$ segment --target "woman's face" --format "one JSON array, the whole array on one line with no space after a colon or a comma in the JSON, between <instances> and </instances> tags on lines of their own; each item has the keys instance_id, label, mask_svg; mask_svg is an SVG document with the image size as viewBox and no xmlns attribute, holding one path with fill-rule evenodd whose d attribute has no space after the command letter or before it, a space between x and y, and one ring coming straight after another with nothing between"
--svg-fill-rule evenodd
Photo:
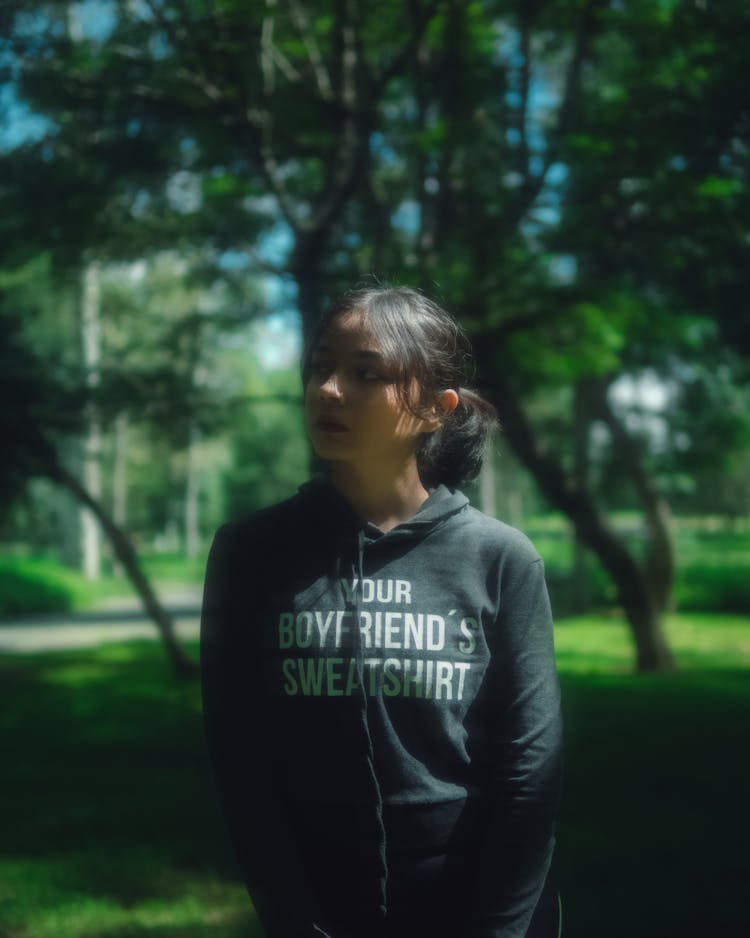
<instances>
[{"instance_id":1,"label":"woman's face","mask_svg":"<svg viewBox=\"0 0 750 938\"><path fill-rule=\"evenodd\" d=\"M436 428L438 422L417 417L404 403L394 376L386 365L378 342L357 313L353 312L338 317L328 326L311 358L310 376L305 387L305 409L308 432L316 453L325 460L364 461L404 461L414 453L420 434Z\"/></svg>"}]
</instances>

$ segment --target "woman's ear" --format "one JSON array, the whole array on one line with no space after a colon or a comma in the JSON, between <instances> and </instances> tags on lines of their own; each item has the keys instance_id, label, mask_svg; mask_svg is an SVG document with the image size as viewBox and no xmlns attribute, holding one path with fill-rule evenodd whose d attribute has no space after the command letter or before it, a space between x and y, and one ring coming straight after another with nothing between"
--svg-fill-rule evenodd
<instances>
[{"instance_id":1,"label":"woman's ear","mask_svg":"<svg viewBox=\"0 0 750 938\"><path fill-rule=\"evenodd\" d=\"M454 411L458 404L459 399L458 394L455 389L446 389L437 396L438 410L443 416L447 416Z\"/></svg>"},{"instance_id":2,"label":"woman's ear","mask_svg":"<svg viewBox=\"0 0 750 938\"><path fill-rule=\"evenodd\" d=\"M432 432L440 427L447 416L455 410L459 400L457 392L453 389L446 389L437 395L431 409L431 415L424 420L427 425L426 432Z\"/></svg>"}]
</instances>

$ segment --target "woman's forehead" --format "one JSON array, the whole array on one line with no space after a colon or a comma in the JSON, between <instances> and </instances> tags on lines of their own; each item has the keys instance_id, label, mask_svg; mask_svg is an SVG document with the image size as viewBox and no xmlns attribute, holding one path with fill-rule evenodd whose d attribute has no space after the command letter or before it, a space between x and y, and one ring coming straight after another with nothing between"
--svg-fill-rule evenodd
<instances>
[{"instance_id":1,"label":"woman's forehead","mask_svg":"<svg viewBox=\"0 0 750 938\"><path fill-rule=\"evenodd\" d=\"M348 353L361 353L365 355L375 355L382 357L385 351L381 341L360 311L352 311L335 317L325 328L316 347L320 351L344 351Z\"/></svg>"}]
</instances>

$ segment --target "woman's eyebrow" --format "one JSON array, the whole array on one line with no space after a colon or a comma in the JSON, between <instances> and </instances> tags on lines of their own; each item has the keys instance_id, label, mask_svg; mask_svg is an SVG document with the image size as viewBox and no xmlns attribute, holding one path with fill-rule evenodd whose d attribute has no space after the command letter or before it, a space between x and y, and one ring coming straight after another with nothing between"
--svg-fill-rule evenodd
<instances>
[{"instance_id":1,"label":"woman's eyebrow","mask_svg":"<svg viewBox=\"0 0 750 938\"><path fill-rule=\"evenodd\" d=\"M365 359L369 361L384 361L385 357L380 351L367 349L353 349L348 353L352 356L361 359ZM335 349L331 346L322 342L316 348L313 354L320 354L329 355L335 353Z\"/></svg>"}]
</instances>

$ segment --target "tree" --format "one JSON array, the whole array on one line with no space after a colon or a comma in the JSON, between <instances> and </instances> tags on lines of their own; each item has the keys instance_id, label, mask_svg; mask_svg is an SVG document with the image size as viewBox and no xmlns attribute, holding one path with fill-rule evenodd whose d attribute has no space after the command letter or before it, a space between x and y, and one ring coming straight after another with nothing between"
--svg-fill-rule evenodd
<instances>
[{"instance_id":1,"label":"tree","mask_svg":"<svg viewBox=\"0 0 750 938\"><path fill-rule=\"evenodd\" d=\"M0 491L6 504L33 477L43 477L69 491L96 516L110 542L114 553L131 579L148 612L156 623L173 667L178 675L194 674L196 666L176 640L172 621L164 611L141 569L131 543L102 506L61 462L54 436L77 429L83 413L76 391L65 386L49 373L24 342L22 331L13 313L3 304L0 308L0 377L0 391L4 400L15 401L15 406L4 409L0 429L12 458L4 462L0 482Z\"/></svg>"},{"instance_id":2,"label":"tree","mask_svg":"<svg viewBox=\"0 0 750 938\"><path fill-rule=\"evenodd\" d=\"M568 175L561 162L565 144L578 124L586 69L597 69L596 41L605 29L603 3L525 7L523 14L492 23L457 3L450 6L440 41L420 51L420 120L404 128L403 135L419 155L412 190L420 224L405 236L412 246L413 264L440 280L443 291L482 339L479 358L485 379L499 407L504 433L548 500L571 518L580 540L595 552L615 582L635 637L640 668L666 668L672 663L659 624L661 598L637 561L611 529L600 506L573 466L571 442L575 436L570 413L565 416L566 433L553 435L560 448L551 448L542 421L532 418L527 402L581 380L599 379L620 366L617 350L627 323L611 328L606 309L587 301L585 288L557 282L551 256L543 250L551 223L544 221L544 210L557 217L565 210L559 184L550 181ZM617 439L626 447L650 525L662 535L654 491L619 424ZM483 50L504 33L512 53L495 68ZM551 104L535 106L532 88L546 66ZM444 74L462 77L458 88L439 79ZM533 56L546 48L547 61L540 64ZM608 410L608 420L614 427L617 418Z\"/></svg>"},{"instance_id":3,"label":"tree","mask_svg":"<svg viewBox=\"0 0 750 938\"><path fill-rule=\"evenodd\" d=\"M650 369L673 380L708 335L717 363L742 333L729 315L747 255L747 112L745 3L715 5L579 0L539 3L386 2L375 7L342 0L308 6L296 0L261 5L229 0L221 5L151 0L145 6L119 5L108 36L76 40L31 28L16 43L20 92L40 111L57 117L57 132L12 162L14 192L45 159L60 173L75 175L71 152L93 173L91 185L73 187L96 210L71 242L128 245L188 243L244 255L252 270L271 269L292 279L306 330L328 297L369 270L383 271L441 294L475 336L482 379L500 407L505 434L551 504L561 508L612 576L633 629L642 669L670 666L659 618L669 596L672 561L664 498L656 484L651 456L638 447L610 392L619 374ZM576 426L573 402L584 397L591 403L590 420L605 426L643 508L653 561L640 563L607 523L607 499L588 482L579 457L586 426ZM261 239L272 231L287 238L288 251L263 252ZM19 208L6 224L18 225Z\"/></svg>"}]
</instances>

